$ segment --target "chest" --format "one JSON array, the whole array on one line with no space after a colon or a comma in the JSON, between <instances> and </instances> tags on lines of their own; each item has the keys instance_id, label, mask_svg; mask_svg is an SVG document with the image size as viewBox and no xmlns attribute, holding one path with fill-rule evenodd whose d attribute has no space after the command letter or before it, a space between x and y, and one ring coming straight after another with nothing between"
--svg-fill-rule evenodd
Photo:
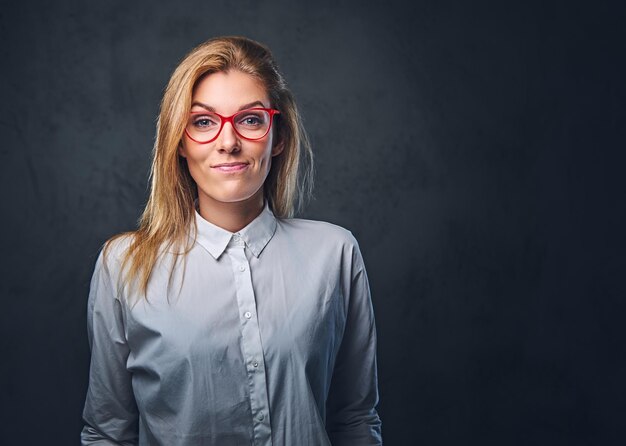
<instances>
[{"instance_id":1,"label":"chest","mask_svg":"<svg viewBox=\"0 0 626 446\"><path fill-rule=\"evenodd\" d=\"M245 363L245 345L258 345L267 361L281 361L287 358L295 358L304 363L327 363L336 352L343 330L345 318L344 289L341 284L341 271L326 262L311 257L293 258L287 261L269 256L262 259L251 256L235 258L225 253L217 262L205 256L192 256L172 270L167 268L156 271L148 289L148 299L140 301L128 312L127 337L138 367L151 362L167 363L173 365L201 363L209 368L219 364L219 370L229 374L229 365Z\"/></svg>"}]
</instances>

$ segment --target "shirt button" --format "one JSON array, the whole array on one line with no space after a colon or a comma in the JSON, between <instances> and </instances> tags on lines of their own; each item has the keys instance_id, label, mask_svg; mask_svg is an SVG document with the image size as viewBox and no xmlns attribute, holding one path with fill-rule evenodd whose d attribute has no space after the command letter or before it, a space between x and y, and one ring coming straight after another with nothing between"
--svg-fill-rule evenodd
<instances>
[{"instance_id":1,"label":"shirt button","mask_svg":"<svg viewBox=\"0 0 626 446\"><path fill-rule=\"evenodd\" d=\"M238 234L234 234L236 235L233 235L233 239L236 243L237 242L240 240L240 236Z\"/></svg>"},{"instance_id":2,"label":"shirt button","mask_svg":"<svg viewBox=\"0 0 626 446\"><path fill-rule=\"evenodd\" d=\"M256 367L258 367L259 363L255 361L254 363L253 361L253 366Z\"/></svg>"},{"instance_id":3,"label":"shirt button","mask_svg":"<svg viewBox=\"0 0 626 446\"><path fill-rule=\"evenodd\" d=\"M258 416L258 420L261 421L265 420L263 419L265 418L263 413L260 413Z\"/></svg>"},{"instance_id":4,"label":"shirt button","mask_svg":"<svg viewBox=\"0 0 626 446\"><path fill-rule=\"evenodd\" d=\"M250 313L252 312L247 311L249 312L245 312L244 314L245 318L250 319L252 314Z\"/></svg>"},{"instance_id":5,"label":"shirt button","mask_svg":"<svg viewBox=\"0 0 626 446\"><path fill-rule=\"evenodd\" d=\"M244 272L246 268L245 267L244 265L241 265L239 268L240 271L243 272Z\"/></svg>"}]
</instances>

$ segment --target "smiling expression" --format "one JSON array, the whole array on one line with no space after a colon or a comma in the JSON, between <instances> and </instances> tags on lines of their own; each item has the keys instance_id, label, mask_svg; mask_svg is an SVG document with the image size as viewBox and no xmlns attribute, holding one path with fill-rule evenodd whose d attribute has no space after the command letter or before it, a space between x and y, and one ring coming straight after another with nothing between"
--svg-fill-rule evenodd
<instances>
[{"instance_id":1,"label":"smiling expression","mask_svg":"<svg viewBox=\"0 0 626 446\"><path fill-rule=\"evenodd\" d=\"M207 208L220 203L231 203L249 201L256 204L263 195L263 184L270 170L272 157L278 155L282 150L282 144L274 145L273 134L271 130L262 139L251 141L240 137L235 131L230 122L226 122L217 138L209 143L203 144L193 141L184 133L178 153L185 158L191 175L198 187L198 198L202 209L204 203ZM198 83L193 92L191 113L210 110L229 117L241 110L256 107L270 108L271 104L266 90L258 80L249 75L236 70L225 72L218 72L207 75Z\"/></svg>"}]
</instances>

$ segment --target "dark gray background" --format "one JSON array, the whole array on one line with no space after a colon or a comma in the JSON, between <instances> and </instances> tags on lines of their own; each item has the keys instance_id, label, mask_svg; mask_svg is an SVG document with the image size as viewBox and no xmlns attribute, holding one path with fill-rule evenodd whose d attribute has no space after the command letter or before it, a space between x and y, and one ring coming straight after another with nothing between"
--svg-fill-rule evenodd
<instances>
[{"instance_id":1,"label":"dark gray background","mask_svg":"<svg viewBox=\"0 0 626 446\"><path fill-rule=\"evenodd\" d=\"M89 280L100 245L115 232L132 229L146 200L147 176L159 100L170 73L187 50L213 35L242 34L269 44L297 98L316 153L316 196L304 216L338 223L353 231L360 243L369 273L379 337L380 412L387 445L534 445L539 444L596 445L623 444L626 409L624 246L625 53L624 10L599 3L545 2L327 2L205 1L180 2L66 2L3 4L0 14L0 100L2 225L0 339L2 444L77 444L89 361L85 315Z\"/></svg>"}]
</instances>

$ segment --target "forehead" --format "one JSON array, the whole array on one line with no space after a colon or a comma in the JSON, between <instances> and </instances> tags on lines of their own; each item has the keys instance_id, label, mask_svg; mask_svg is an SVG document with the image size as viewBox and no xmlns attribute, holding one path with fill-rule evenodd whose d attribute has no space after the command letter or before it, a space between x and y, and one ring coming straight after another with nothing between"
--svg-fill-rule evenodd
<instances>
[{"instance_id":1,"label":"forehead","mask_svg":"<svg viewBox=\"0 0 626 446\"><path fill-rule=\"evenodd\" d=\"M192 99L193 102L198 102L213 108L218 112L227 113L232 113L236 111L243 105L259 101L263 103L266 108L270 106L268 94L263 84L256 78L248 74L235 70L231 70L227 72L218 72L205 75L198 83L194 89Z\"/></svg>"}]
</instances>

